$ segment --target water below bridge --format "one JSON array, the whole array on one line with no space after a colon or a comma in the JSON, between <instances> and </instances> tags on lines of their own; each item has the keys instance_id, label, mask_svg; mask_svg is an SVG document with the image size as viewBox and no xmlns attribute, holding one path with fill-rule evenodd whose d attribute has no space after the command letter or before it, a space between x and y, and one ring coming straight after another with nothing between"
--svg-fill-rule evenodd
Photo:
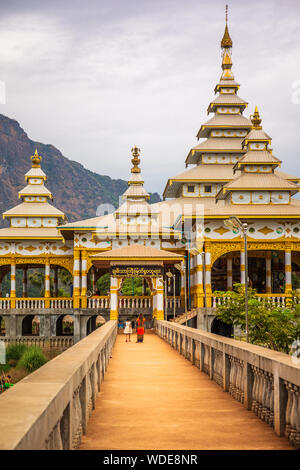
<instances>
[{"instance_id":1,"label":"water below bridge","mask_svg":"<svg viewBox=\"0 0 300 470\"><path fill-rule=\"evenodd\" d=\"M287 440L277 436L269 425L263 422L225 392L205 374L201 372L157 335L149 333L145 337L144 343L136 343L134 334L131 343L126 343L123 335L118 336L101 390L97 397L96 406L88 423L87 434L83 436L80 449L85 450L99 449L103 450L148 449L158 450L245 449L292 449Z\"/></svg>"}]
</instances>

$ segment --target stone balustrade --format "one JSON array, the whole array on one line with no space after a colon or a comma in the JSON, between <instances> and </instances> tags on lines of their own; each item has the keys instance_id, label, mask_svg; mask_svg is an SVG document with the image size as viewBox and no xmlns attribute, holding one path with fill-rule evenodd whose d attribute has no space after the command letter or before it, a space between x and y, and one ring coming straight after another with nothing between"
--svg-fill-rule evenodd
<instances>
[{"instance_id":1,"label":"stone balustrade","mask_svg":"<svg viewBox=\"0 0 300 470\"><path fill-rule=\"evenodd\" d=\"M169 310L173 310L174 306L174 298L173 296L171 297L167 297L167 309ZM181 306L181 301L180 296L176 296L175 299L175 306L176 310L180 308Z\"/></svg>"},{"instance_id":2,"label":"stone balustrade","mask_svg":"<svg viewBox=\"0 0 300 470\"><path fill-rule=\"evenodd\" d=\"M25 378L1 395L0 400L1 411L0 418L1 429L5 430L0 437L0 449L18 450L45 449L55 450L64 449L78 449L82 436L86 431L87 423L90 415L95 406L95 400L106 370L117 333L117 321L110 321L85 338Z\"/></svg>"},{"instance_id":3,"label":"stone balustrade","mask_svg":"<svg viewBox=\"0 0 300 470\"><path fill-rule=\"evenodd\" d=\"M23 344L27 346L35 346L41 349L46 350L50 349L51 350L64 350L74 345L74 340L73 336L58 336L46 337L36 336L30 335L32 336L22 336L12 337L0 336L0 340L7 344Z\"/></svg>"},{"instance_id":4,"label":"stone balustrade","mask_svg":"<svg viewBox=\"0 0 300 470\"><path fill-rule=\"evenodd\" d=\"M87 307L90 308L109 309L110 305L110 297L108 296L96 296L94 297L88 298L87 303Z\"/></svg>"},{"instance_id":5,"label":"stone balustrade","mask_svg":"<svg viewBox=\"0 0 300 470\"><path fill-rule=\"evenodd\" d=\"M148 309L152 308L152 297L148 296L119 296L119 308L122 309L122 308L129 309L135 308L138 309Z\"/></svg>"},{"instance_id":6,"label":"stone balustrade","mask_svg":"<svg viewBox=\"0 0 300 470\"><path fill-rule=\"evenodd\" d=\"M276 307L285 307L287 302L287 298L290 299L292 297L284 294L257 294L257 300L275 308ZM218 296L212 295L212 306L213 308L217 308L218 306L226 304L229 301L230 297L222 296Z\"/></svg>"},{"instance_id":7,"label":"stone balustrade","mask_svg":"<svg viewBox=\"0 0 300 470\"><path fill-rule=\"evenodd\" d=\"M160 336L218 384L234 398L244 405L248 410L252 410L259 418L273 427L276 433L281 436L285 435L296 448L300 449L300 363L293 363L292 356L250 344L181 325L172 322L156 321L155 326L156 332Z\"/></svg>"}]
</instances>

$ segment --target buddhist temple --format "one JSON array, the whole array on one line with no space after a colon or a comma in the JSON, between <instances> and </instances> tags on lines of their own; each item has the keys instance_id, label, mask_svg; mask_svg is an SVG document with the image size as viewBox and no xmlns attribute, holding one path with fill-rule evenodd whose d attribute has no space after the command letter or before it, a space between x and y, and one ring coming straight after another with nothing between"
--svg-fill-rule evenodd
<instances>
[{"instance_id":1,"label":"buddhist temple","mask_svg":"<svg viewBox=\"0 0 300 470\"><path fill-rule=\"evenodd\" d=\"M132 166L127 187L119 207L112 213L84 220L68 223L63 213L50 203L52 195L45 185L47 178L41 167L41 157L36 150L32 158L32 168L25 174L26 186L18 194L22 202L4 213L3 217L9 221L9 227L0 230L0 280L9 275L10 285L9 295L0 298L0 307L4 313L22 308L69 309L69 314L81 314L86 320L78 328L85 328L90 318L98 313L116 320L119 315L142 310L154 318L162 319L187 309L214 308L218 302L218 292L232 290L235 283L248 284L257 290L258 297L271 297L276 304L284 305L293 288L293 274L300 270L300 200L294 197L299 191L299 178L280 171L281 159L273 153L271 136L264 129L258 107L247 103L240 95L240 86L233 73L232 44L227 18L221 44L222 57L220 78L214 89L215 96L207 107L209 118L197 132L197 142L188 153L181 173L168 179L163 194L163 201L150 205L142 176L142 154L138 146L131 150ZM44 288L41 297L29 298L27 292L27 271L39 267L44 274ZM227 228L223 221L234 215L247 224L248 256L248 281L245 277L245 258L243 238L240 230ZM122 290L124 279L142 277L142 295L125 296ZM57 276L59 270L68 271L72 281L69 295L59 296ZM110 292L96 294L97 283L104 275L110 275ZM16 288L16 270L22 270L22 291ZM22 334L21 322L15 334Z\"/></svg>"}]
</instances>

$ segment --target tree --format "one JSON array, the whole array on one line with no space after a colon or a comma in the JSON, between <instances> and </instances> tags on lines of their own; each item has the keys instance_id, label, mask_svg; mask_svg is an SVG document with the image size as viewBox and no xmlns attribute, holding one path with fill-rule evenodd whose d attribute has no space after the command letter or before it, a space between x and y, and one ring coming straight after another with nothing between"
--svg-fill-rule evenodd
<instances>
[{"instance_id":1,"label":"tree","mask_svg":"<svg viewBox=\"0 0 300 470\"><path fill-rule=\"evenodd\" d=\"M275 307L270 299L266 298L265 300L261 301L257 299L255 289L249 288L248 293L248 318L249 340L252 343L286 353L290 353L291 344L300 337L300 297L298 292L292 292L291 302L285 307ZM244 332L246 327L245 312L245 287L241 284L235 284L233 291L215 293L220 297L224 298L223 304L218 306L216 316L225 323L240 327Z\"/></svg>"}]
</instances>

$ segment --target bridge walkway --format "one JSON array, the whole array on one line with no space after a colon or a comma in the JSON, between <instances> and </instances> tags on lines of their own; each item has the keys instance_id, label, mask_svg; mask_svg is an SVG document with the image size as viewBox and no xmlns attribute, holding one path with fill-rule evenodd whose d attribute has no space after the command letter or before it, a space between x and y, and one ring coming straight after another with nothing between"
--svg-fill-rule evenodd
<instances>
[{"instance_id":1,"label":"bridge walkway","mask_svg":"<svg viewBox=\"0 0 300 470\"><path fill-rule=\"evenodd\" d=\"M236 401L207 376L180 355L157 335L149 333L145 335L144 343L135 343L136 335L132 335L132 343L126 343L124 335L118 335L112 358L96 401L96 408L93 412L89 421L86 435L82 437L81 450L99 449L103 450L148 449L160 450L258 449L293 449L286 439L277 437L271 427L262 421Z\"/></svg>"}]
</instances>

